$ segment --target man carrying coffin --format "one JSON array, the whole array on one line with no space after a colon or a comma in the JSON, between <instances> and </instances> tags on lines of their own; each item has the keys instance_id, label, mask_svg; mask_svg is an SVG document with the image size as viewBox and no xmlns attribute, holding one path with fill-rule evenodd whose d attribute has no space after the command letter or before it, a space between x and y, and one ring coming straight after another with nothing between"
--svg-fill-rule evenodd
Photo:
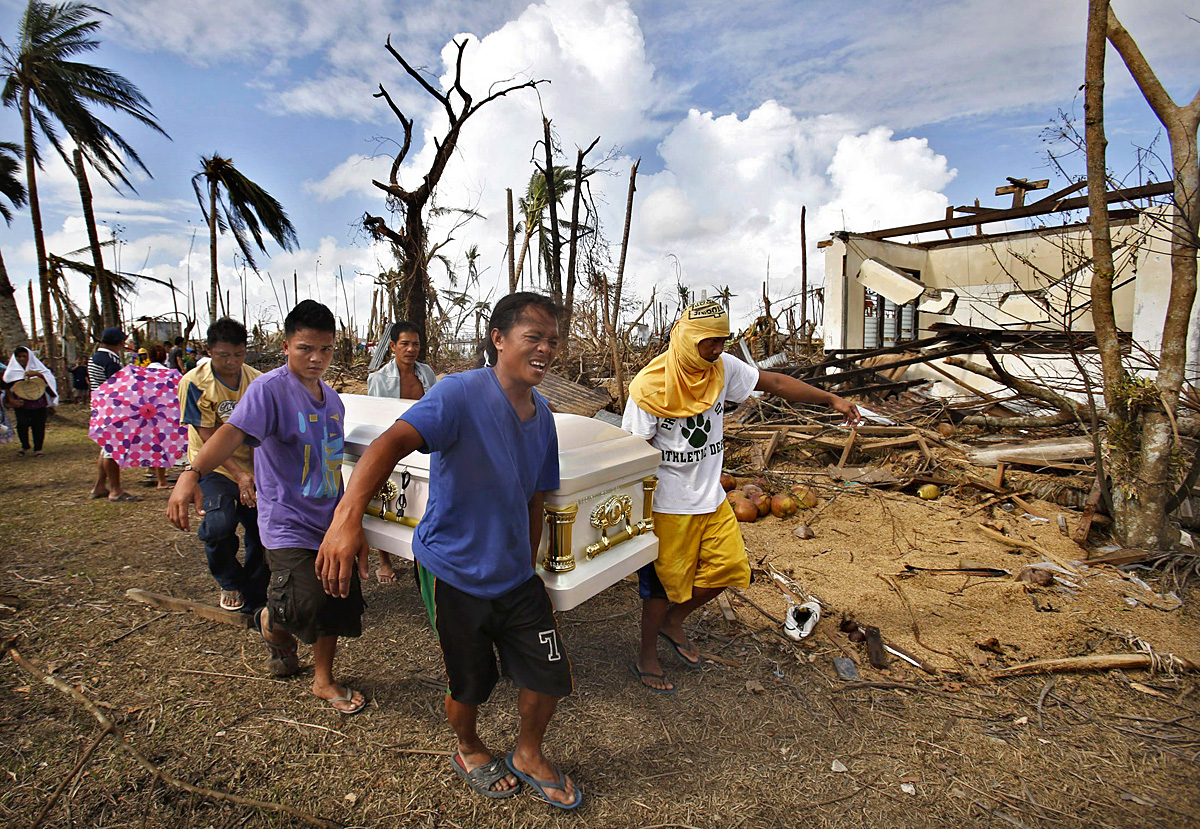
<instances>
[{"instance_id":1,"label":"man carrying coffin","mask_svg":"<svg viewBox=\"0 0 1200 829\"><path fill-rule=\"evenodd\" d=\"M559 346L558 308L548 297L520 292L499 300L489 321L488 367L444 377L362 454L317 557L317 570L330 595L345 595L356 567L365 576L369 551L362 527L364 511L401 459L417 449L431 454L429 502L412 540L421 591L441 646L448 679L445 711L459 742L451 766L477 793L490 798L512 797L524 782L554 807L574 809L582 802L582 791L542 754L543 736L559 699L572 691L571 672L544 584L533 570L543 525L543 493L559 487L558 442L552 412L534 387L543 380ZM478 707L487 700L501 672L519 688L520 728L515 749L504 759L484 745L476 730Z\"/></svg>"}]
</instances>

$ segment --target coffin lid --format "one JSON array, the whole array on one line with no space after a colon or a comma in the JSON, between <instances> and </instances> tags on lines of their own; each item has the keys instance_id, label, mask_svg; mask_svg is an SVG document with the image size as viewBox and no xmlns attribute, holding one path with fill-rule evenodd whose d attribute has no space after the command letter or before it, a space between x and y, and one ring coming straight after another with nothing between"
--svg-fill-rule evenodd
<instances>
[{"instance_id":1,"label":"coffin lid","mask_svg":"<svg viewBox=\"0 0 1200 829\"><path fill-rule=\"evenodd\" d=\"M554 414L560 453L560 487L555 493L560 497L603 484L636 477L647 477L656 473L660 455L647 441L619 428L594 419L568 414ZM372 441L390 427L400 415L416 402L344 393L341 397L346 410L345 435L346 454L355 458L361 455ZM402 460L402 465L415 472L428 474L429 457L426 453L416 452Z\"/></svg>"}]
</instances>

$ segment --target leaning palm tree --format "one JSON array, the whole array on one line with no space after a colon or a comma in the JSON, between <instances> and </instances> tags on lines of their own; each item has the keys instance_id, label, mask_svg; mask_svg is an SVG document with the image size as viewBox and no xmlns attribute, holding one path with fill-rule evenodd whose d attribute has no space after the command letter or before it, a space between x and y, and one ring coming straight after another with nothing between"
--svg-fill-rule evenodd
<instances>
[{"instance_id":1,"label":"leaning palm tree","mask_svg":"<svg viewBox=\"0 0 1200 829\"><path fill-rule=\"evenodd\" d=\"M54 356L55 348L52 323L50 277L35 172L43 163L35 138L35 129L46 137L77 175L82 174L83 164L72 164L62 143L56 125L60 125L108 181L114 177L129 185L125 172L126 159L145 169L137 153L117 132L98 119L90 109L95 105L126 114L162 133L138 88L118 73L71 59L79 55L96 50L100 44L93 36L101 25L95 16L108 14L100 8L77 2L54 4L31 0L19 24L16 50L0 40L5 81L0 100L6 106L19 108L22 120L27 183L41 291L41 309L46 354ZM110 302L109 314L116 315L115 301ZM104 271L97 262L98 277Z\"/></svg>"},{"instance_id":2,"label":"leaning palm tree","mask_svg":"<svg viewBox=\"0 0 1200 829\"><path fill-rule=\"evenodd\" d=\"M8 142L0 142L0 198L0 215L7 223L11 223L12 215L9 204L16 208L23 207L27 198L26 189L19 178L21 146ZM0 335L5 355L10 354L19 345L29 345L28 338L19 313L14 289L8 277L2 255L0 255Z\"/></svg>"},{"instance_id":3,"label":"leaning palm tree","mask_svg":"<svg viewBox=\"0 0 1200 829\"><path fill-rule=\"evenodd\" d=\"M298 244L296 232L281 204L261 187L236 169L232 160L216 154L201 158L201 169L191 178L196 196L209 227L211 279L209 306L210 320L216 320L219 289L217 258L217 233L231 232L247 264L258 272L246 235L248 230L259 250L266 251L262 236L263 229L286 251L294 250Z\"/></svg>"},{"instance_id":4,"label":"leaning palm tree","mask_svg":"<svg viewBox=\"0 0 1200 829\"><path fill-rule=\"evenodd\" d=\"M525 196L518 199L518 206L524 216L524 234L515 269L519 275L522 271L531 238L536 231L539 238L539 262L547 262L550 248L547 236L549 230L545 225L544 216L549 205L549 195L546 176L540 168L531 175ZM575 170L565 166L556 166L554 170L555 198L559 204L571 191L574 185Z\"/></svg>"}]
</instances>

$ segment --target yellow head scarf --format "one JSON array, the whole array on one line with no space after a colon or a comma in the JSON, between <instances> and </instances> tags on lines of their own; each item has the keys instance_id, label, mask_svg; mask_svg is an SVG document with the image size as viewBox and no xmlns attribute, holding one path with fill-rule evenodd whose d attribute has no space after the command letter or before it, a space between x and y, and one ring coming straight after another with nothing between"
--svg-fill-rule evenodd
<instances>
[{"instance_id":1,"label":"yellow head scarf","mask_svg":"<svg viewBox=\"0 0 1200 829\"><path fill-rule=\"evenodd\" d=\"M701 413L714 406L724 387L724 366L721 359L712 364L700 357L697 346L701 340L713 337L727 338L730 332L728 315L721 305L713 301L704 301L688 307L672 329L668 350L651 361L630 383L630 396L641 409L657 417L671 418L686 417Z\"/></svg>"}]
</instances>

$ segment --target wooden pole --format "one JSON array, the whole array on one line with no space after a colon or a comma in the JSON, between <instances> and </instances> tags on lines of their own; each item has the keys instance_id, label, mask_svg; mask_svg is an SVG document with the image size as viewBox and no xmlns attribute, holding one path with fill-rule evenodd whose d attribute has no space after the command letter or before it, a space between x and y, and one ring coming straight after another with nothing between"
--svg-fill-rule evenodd
<instances>
[{"instance_id":1,"label":"wooden pole","mask_svg":"<svg viewBox=\"0 0 1200 829\"><path fill-rule=\"evenodd\" d=\"M517 282L517 277L515 261L515 231L514 218L513 195L511 188L506 188L507 210L507 250L508 256L509 290L510 294L516 292Z\"/></svg>"},{"instance_id":2,"label":"wooden pole","mask_svg":"<svg viewBox=\"0 0 1200 829\"><path fill-rule=\"evenodd\" d=\"M807 253L806 230L806 206L802 206L800 223L801 239L801 323L800 327L801 335L807 344L808 337L807 328L807 310L808 301L807 284Z\"/></svg>"},{"instance_id":3,"label":"wooden pole","mask_svg":"<svg viewBox=\"0 0 1200 829\"><path fill-rule=\"evenodd\" d=\"M32 279L28 284L28 290L30 313L30 339L36 344L40 345L36 335L38 319L36 312L36 308L33 285Z\"/></svg>"}]
</instances>

